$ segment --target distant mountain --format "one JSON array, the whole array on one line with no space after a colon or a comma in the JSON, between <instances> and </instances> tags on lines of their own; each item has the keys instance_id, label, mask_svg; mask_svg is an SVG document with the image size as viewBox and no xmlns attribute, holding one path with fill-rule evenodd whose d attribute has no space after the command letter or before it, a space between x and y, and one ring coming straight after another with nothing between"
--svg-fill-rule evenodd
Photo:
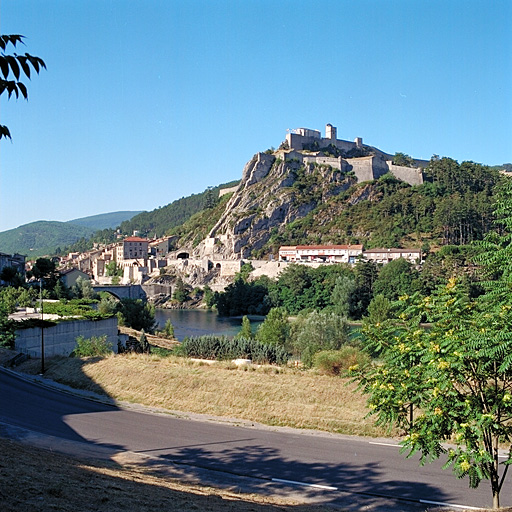
<instances>
[{"instance_id":1,"label":"distant mountain","mask_svg":"<svg viewBox=\"0 0 512 512\"><path fill-rule=\"evenodd\" d=\"M68 221L68 223L90 228L94 230L113 229L118 227L122 222L127 221L143 212L141 211L118 211L120 212L105 213L81 218Z\"/></svg>"},{"instance_id":2,"label":"distant mountain","mask_svg":"<svg viewBox=\"0 0 512 512\"><path fill-rule=\"evenodd\" d=\"M56 254L58 248L63 248L71 245L83 238L89 238L97 231L105 229L114 229L123 222L142 212L134 211L123 211L96 215L73 220L68 222L48 221L38 221L20 226L11 230L0 232L0 252L12 254L17 253L26 255L30 258L46 255Z\"/></svg>"},{"instance_id":3,"label":"distant mountain","mask_svg":"<svg viewBox=\"0 0 512 512\"><path fill-rule=\"evenodd\" d=\"M81 238L91 236L94 231L94 229L65 222L49 221L37 221L6 231L0 233L0 252L12 254L17 253L27 255L29 258L49 254L54 254L57 247L61 247L72 244Z\"/></svg>"}]
</instances>

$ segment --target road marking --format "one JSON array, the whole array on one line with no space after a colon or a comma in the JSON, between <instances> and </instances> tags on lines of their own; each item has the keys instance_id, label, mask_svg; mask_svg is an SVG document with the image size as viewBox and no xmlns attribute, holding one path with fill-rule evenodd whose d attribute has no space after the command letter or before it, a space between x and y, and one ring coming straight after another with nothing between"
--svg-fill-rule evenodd
<instances>
[{"instance_id":1,"label":"road marking","mask_svg":"<svg viewBox=\"0 0 512 512\"><path fill-rule=\"evenodd\" d=\"M384 446L397 447L401 447L401 445L397 444L386 443L382 442L369 442L369 444L376 445Z\"/></svg>"},{"instance_id":2,"label":"road marking","mask_svg":"<svg viewBox=\"0 0 512 512\"><path fill-rule=\"evenodd\" d=\"M485 510L479 507L473 507L465 505L461 505L449 503L433 501L420 499L419 502L421 503L435 505L449 507L465 509L470 510Z\"/></svg>"},{"instance_id":3,"label":"road marking","mask_svg":"<svg viewBox=\"0 0 512 512\"><path fill-rule=\"evenodd\" d=\"M288 480L275 478L272 478L271 481L275 482L301 486L308 487L318 488L318 489L335 491L339 490L335 487L328 486L317 484L313 484L302 482Z\"/></svg>"}]
</instances>

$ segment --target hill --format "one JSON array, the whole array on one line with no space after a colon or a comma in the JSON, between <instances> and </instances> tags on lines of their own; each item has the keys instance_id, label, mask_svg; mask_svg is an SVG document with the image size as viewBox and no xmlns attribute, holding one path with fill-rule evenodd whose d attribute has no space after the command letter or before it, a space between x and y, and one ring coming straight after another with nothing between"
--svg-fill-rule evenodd
<instances>
[{"instance_id":1,"label":"hill","mask_svg":"<svg viewBox=\"0 0 512 512\"><path fill-rule=\"evenodd\" d=\"M105 213L81 218L68 221L68 223L90 228L94 230L113 229L118 227L123 222L128 220L143 212L139 211L119 211L117 212Z\"/></svg>"},{"instance_id":2,"label":"hill","mask_svg":"<svg viewBox=\"0 0 512 512\"><path fill-rule=\"evenodd\" d=\"M38 221L23 225L0 233L0 252L11 254L15 253L24 254L31 258L60 252L59 249L69 246L84 238L88 239L98 230L112 229L118 227L122 221L129 219L141 212L126 211L101 214L65 222L53 221Z\"/></svg>"},{"instance_id":3,"label":"hill","mask_svg":"<svg viewBox=\"0 0 512 512\"><path fill-rule=\"evenodd\" d=\"M35 257L55 253L57 248L72 244L82 237L89 237L94 231L92 228L73 224L65 222L49 221L37 221L0 233L0 251L6 253L15 253L24 254L30 257Z\"/></svg>"},{"instance_id":4,"label":"hill","mask_svg":"<svg viewBox=\"0 0 512 512\"><path fill-rule=\"evenodd\" d=\"M149 212L143 212L124 222L119 226L123 234L130 234L134 231L139 231L140 233L149 237L160 237L171 233L173 229L189 220L194 215L209 207L213 206L218 203L220 190L231 188L239 184L239 180L208 188L203 192L180 198L165 206Z\"/></svg>"},{"instance_id":5,"label":"hill","mask_svg":"<svg viewBox=\"0 0 512 512\"><path fill-rule=\"evenodd\" d=\"M207 255L222 258L264 258L272 253L276 257L279 245L312 244L363 244L366 248L379 247L409 247L426 249L451 244L461 245L480 239L492 224L494 188L498 181L503 178L497 170L472 162L459 163L449 158L433 157L422 170L410 167L411 175L420 177L417 184L407 182L388 172L364 181L348 167L319 164L316 155L309 161L296 158L286 159L278 152L258 153L245 167L240 185L225 204L222 212L203 216L202 221L191 225L187 233L186 224L180 228L178 246L196 256ZM207 233L202 241L197 238L197 233Z\"/></svg>"}]
</instances>

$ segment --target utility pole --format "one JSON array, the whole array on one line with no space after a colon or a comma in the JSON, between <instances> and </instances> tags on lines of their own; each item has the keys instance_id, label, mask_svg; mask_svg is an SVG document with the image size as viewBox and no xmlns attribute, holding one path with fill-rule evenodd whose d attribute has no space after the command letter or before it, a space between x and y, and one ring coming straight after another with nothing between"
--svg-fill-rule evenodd
<instances>
[{"instance_id":1,"label":"utility pole","mask_svg":"<svg viewBox=\"0 0 512 512\"><path fill-rule=\"evenodd\" d=\"M44 313L43 309L42 286L43 280L41 276L40 281L40 296L41 318L41 375L45 373L44 352Z\"/></svg>"}]
</instances>

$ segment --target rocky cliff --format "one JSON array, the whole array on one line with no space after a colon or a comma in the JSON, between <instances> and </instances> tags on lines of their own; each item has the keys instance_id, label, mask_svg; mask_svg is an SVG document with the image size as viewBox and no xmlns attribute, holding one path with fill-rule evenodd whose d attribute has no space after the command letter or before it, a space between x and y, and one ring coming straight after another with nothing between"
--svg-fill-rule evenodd
<instances>
[{"instance_id":1,"label":"rocky cliff","mask_svg":"<svg viewBox=\"0 0 512 512\"><path fill-rule=\"evenodd\" d=\"M285 225L305 216L323 202L345 190L356 183L356 179L349 173L334 168L328 165L319 165L315 163L303 163L296 160L285 161L274 154L258 153L245 165L241 182L228 202L222 216L211 230L208 237L194 250L196 255L216 258L233 259L246 258L265 245L273 234L279 232Z\"/></svg>"}]
</instances>

